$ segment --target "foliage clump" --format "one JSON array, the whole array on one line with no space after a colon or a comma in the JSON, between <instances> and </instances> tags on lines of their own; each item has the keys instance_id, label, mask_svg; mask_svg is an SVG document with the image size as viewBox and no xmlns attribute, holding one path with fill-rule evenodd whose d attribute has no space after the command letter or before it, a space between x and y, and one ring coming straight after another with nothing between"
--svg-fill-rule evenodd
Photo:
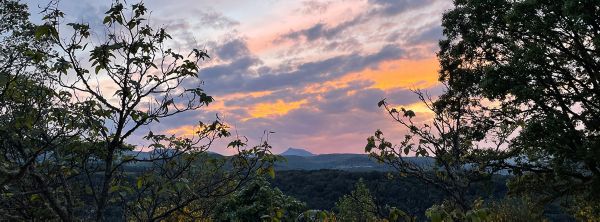
<instances>
[{"instance_id":1,"label":"foliage clump","mask_svg":"<svg viewBox=\"0 0 600 222\"><path fill-rule=\"evenodd\" d=\"M220 221L254 221L258 220L263 221L294 221L306 208L305 204L289 196L284 195L278 188L272 188L268 181L264 177L259 177L246 185L240 190L236 192L222 202L215 212L213 219Z\"/></svg>"}]
</instances>

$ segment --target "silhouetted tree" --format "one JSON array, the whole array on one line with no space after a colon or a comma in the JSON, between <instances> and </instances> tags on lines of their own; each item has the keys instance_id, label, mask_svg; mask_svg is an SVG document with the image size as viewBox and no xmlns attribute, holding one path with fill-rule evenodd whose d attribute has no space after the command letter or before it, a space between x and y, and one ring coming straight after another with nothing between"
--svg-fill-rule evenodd
<instances>
[{"instance_id":1,"label":"silhouetted tree","mask_svg":"<svg viewBox=\"0 0 600 222\"><path fill-rule=\"evenodd\" d=\"M600 4L596 1L550 1L494 1L463 0L455 2L455 8L445 14L443 21L445 39L440 42L441 49L439 57L442 68L440 78L456 90L447 97L486 98L492 102L482 105L480 109L493 109L495 116L502 121L519 127L508 146L498 152L489 153L488 158L497 159L494 166L508 169L520 177L512 183L513 192L530 193L541 202L546 203L558 198L576 195L584 197L577 203L595 207L595 215L599 215L598 201L600 196L595 191L600 189L600 27Z\"/></svg>"},{"instance_id":2,"label":"silhouetted tree","mask_svg":"<svg viewBox=\"0 0 600 222\"><path fill-rule=\"evenodd\" d=\"M215 206L200 204L227 196L258 175L273 172L272 163L275 159L266 140L253 147L248 147L242 138L236 138L228 145L238 153L230 157L210 155L206 152L214 140L230 136L227 126L218 119L209 123L199 122L195 135L189 139L149 132L144 138L151 144L146 146L127 144L128 139L144 126L156 123L165 118L206 107L214 100L197 85L192 87L193 80L198 78L198 64L209 57L205 51L194 49L186 56L177 53L167 47L166 41L172 37L162 28L154 29L147 20L147 9L142 3L129 5L115 1L104 17L105 35L95 36L87 23L65 23L57 2L51 2L43 11L44 24L35 26L29 22L26 6L16 1L1 1L0 6L0 44L0 91L0 147L2 154L0 159L1 209L5 217L18 220L59 219L63 221L84 220L163 220L175 215L179 218L187 213L188 219L201 218ZM99 37L100 43L92 41L91 37ZM141 153L142 148L152 152Z\"/></svg>"},{"instance_id":3,"label":"silhouetted tree","mask_svg":"<svg viewBox=\"0 0 600 222\"><path fill-rule=\"evenodd\" d=\"M498 1L462 0L453 2L455 7L444 15L443 22L445 39L439 42L441 49L438 55L441 65L440 80L447 90L434 101L418 92L420 98L432 111L434 116L432 125L420 124L411 121L415 115L414 111L395 108L383 101L379 105L385 107L389 114L410 132L397 147L384 139L379 131L368 140L367 151L378 150L372 153L377 159L395 166L402 174L417 175L451 194L453 201L463 209L469 209L468 204L473 198L465 198L464 190L472 183L500 170L508 170L519 177L511 182L511 193L529 194L542 204L548 203L562 197L582 196L577 204L587 206L586 211L598 215L598 183L599 165L600 105L599 85L600 55L598 50L600 27L600 5L595 1ZM433 168L425 169L402 160L403 156L413 152L418 156L430 156L437 162Z\"/></svg>"},{"instance_id":4,"label":"silhouetted tree","mask_svg":"<svg viewBox=\"0 0 600 222\"><path fill-rule=\"evenodd\" d=\"M379 102L379 106L383 107L393 119L408 131L397 145L388 140L381 131L377 130L374 136L368 138L368 142L365 149L374 158L393 167L402 176L414 177L437 188L445 193L448 199L447 205L451 205L460 212L464 213L471 209L471 204L478 198L468 192L479 184L490 182L491 176L498 169L488 167L492 160L482 157L482 153L498 150L507 143L506 139L514 129L510 127L496 128L499 130L491 130L497 124L492 118L488 118L489 111L478 109L479 100L467 97L450 97L442 96L435 101L425 93L416 91L423 104L427 106L433 115L431 120L415 121L416 112L402 108L395 108L384 100ZM412 155L425 158L429 158L433 161L419 162L411 161ZM448 87L446 93L452 93L455 89Z\"/></svg>"}]
</instances>

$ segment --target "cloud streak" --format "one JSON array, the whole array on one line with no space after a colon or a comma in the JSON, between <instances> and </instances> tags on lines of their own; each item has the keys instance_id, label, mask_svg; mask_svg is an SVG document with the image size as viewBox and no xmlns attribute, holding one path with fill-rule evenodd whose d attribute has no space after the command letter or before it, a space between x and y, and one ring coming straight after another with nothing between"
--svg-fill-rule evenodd
<instances>
[{"instance_id":1,"label":"cloud streak","mask_svg":"<svg viewBox=\"0 0 600 222\"><path fill-rule=\"evenodd\" d=\"M219 94L238 92L245 92L271 90L276 90L288 87L300 87L311 83L328 81L340 77L349 73L362 71L368 68L376 69L381 62L399 59L404 55L404 51L396 45L385 45L379 51L369 54L352 53L333 57L321 60L302 63L292 67L287 67L281 68L260 66L262 61L253 55L247 54L247 48L243 46L239 40L234 40L231 42L227 42L221 45L216 52L219 58L230 62L206 68L200 71L199 75L206 84L205 88L208 92Z\"/></svg>"}]
</instances>

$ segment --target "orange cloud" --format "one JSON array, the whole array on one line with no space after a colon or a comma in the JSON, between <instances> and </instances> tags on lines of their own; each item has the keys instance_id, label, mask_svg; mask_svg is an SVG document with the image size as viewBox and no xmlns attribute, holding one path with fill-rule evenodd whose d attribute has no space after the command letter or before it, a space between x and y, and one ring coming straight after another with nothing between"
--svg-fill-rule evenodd
<instances>
[{"instance_id":1,"label":"orange cloud","mask_svg":"<svg viewBox=\"0 0 600 222\"><path fill-rule=\"evenodd\" d=\"M357 79L366 79L374 81L376 83L372 87L384 90L394 88L409 88L413 89L422 88L428 88L438 84L438 74L439 64L436 58L429 58L431 59L415 60L399 60L381 63L379 69L373 70L367 70L361 73L356 76Z\"/></svg>"},{"instance_id":2,"label":"orange cloud","mask_svg":"<svg viewBox=\"0 0 600 222\"><path fill-rule=\"evenodd\" d=\"M186 125L175 128L164 131L166 132L164 133L171 134L181 137L193 137L200 129L198 126Z\"/></svg>"},{"instance_id":3,"label":"orange cloud","mask_svg":"<svg viewBox=\"0 0 600 222\"><path fill-rule=\"evenodd\" d=\"M406 105L401 105L396 107L397 109L404 108L407 110L411 110L416 113L429 114L433 114L433 111L422 102L418 102L414 103Z\"/></svg>"},{"instance_id":4,"label":"orange cloud","mask_svg":"<svg viewBox=\"0 0 600 222\"><path fill-rule=\"evenodd\" d=\"M212 103L208 106L206 108L207 111L224 112L234 109L238 108L240 107L234 106L225 106L225 102L228 101L244 98L257 98L269 95L273 93L273 91L256 91L256 92L234 93L224 95L216 97L214 102Z\"/></svg>"},{"instance_id":5,"label":"orange cloud","mask_svg":"<svg viewBox=\"0 0 600 222\"><path fill-rule=\"evenodd\" d=\"M322 93L339 88L348 87L349 83L359 80L372 81L374 84L370 87L385 90L396 88L415 89L423 89L435 86L438 82L438 75L439 63L435 57L421 60L398 60L383 62L378 69L370 69L360 72L354 73L350 73L338 79L322 83L312 84L304 88L303 93Z\"/></svg>"},{"instance_id":6,"label":"orange cloud","mask_svg":"<svg viewBox=\"0 0 600 222\"><path fill-rule=\"evenodd\" d=\"M271 117L284 115L292 110L300 108L303 105L307 103L307 100L305 99L299 101L289 102L285 102L280 99L273 103L260 103L250 108L249 107L249 111L250 117L242 120L244 121L255 118Z\"/></svg>"},{"instance_id":7,"label":"orange cloud","mask_svg":"<svg viewBox=\"0 0 600 222\"><path fill-rule=\"evenodd\" d=\"M261 97L269 95L273 93L273 91L257 91L253 92L237 93L228 94L220 97L220 98L227 100L237 99L242 98L252 97L253 98Z\"/></svg>"}]
</instances>

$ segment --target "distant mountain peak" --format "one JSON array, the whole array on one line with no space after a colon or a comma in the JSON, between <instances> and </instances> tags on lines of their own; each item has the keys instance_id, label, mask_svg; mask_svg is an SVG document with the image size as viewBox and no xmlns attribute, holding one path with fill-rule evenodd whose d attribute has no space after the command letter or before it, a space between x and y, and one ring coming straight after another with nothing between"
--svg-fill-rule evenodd
<instances>
[{"instance_id":1,"label":"distant mountain peak","mask_svg":"<svg viewBox=\"0 0 600 222\"><path fill-rule=\"evenodd\" d=\"M292 148L290 147L284 152L279 155L286 156L314 156L316 155L312 153L303 149L299 148Z\"/></svg>"}]
</instances>

